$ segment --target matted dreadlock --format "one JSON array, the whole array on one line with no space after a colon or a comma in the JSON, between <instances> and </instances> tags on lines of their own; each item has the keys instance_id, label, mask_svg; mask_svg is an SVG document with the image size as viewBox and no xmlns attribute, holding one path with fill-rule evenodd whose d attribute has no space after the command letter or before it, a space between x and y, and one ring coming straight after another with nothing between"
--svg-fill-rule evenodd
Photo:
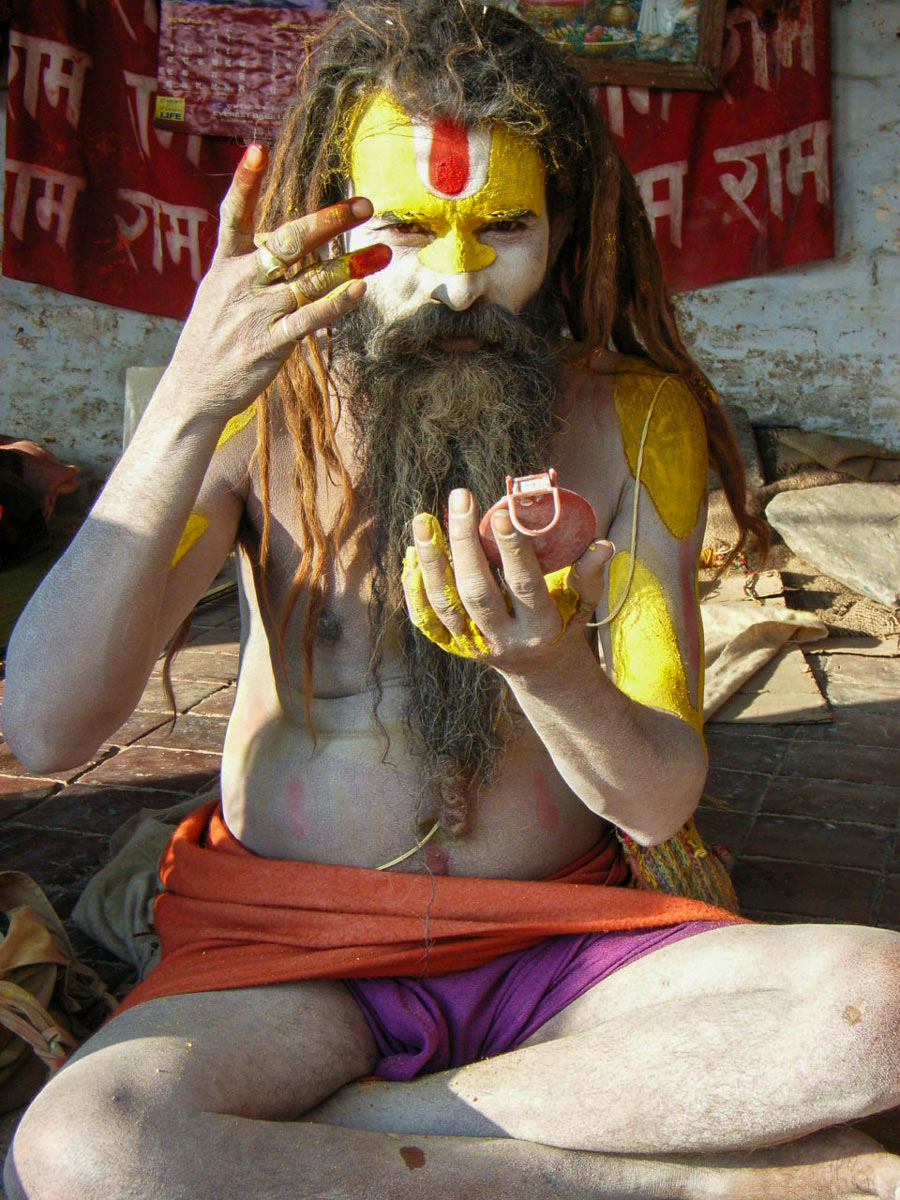
<instances>
[{"instance_id":1,"label":"matted dreadlock","mask_svg":"<svg viewBox=\"0 0 900 1200\"><path fill-rule=\"evenodd\" d=\"M703 412L711 463L720 479L740 532L736 553L751 535L765 552L768 541L766 524L746 511L744 471L739 452L708 379L684 347L666 291L660 262L638 190L570 57L516 17L499 8L465 0L346 0L308 49L298 74L298 87L277 139L257 216L258 227L267 230L345 197L348 135L359 105L381 88L409 111L427 120L449 117L468 126L497 121L535 140L547 166L547 199L550 218L562 217L569 228L551 268L547 290L585 359L608 347L643 357L684 379ZM264 522L258 549L257 579L264 585L269 549L269 468L272 431L276 417L283 419L293 443L296 461L294 476L302 556L287 593L280 621L281 638L302 591L308 594L303 636L307 720L310 725L314 645L329 569L338 557L355 496L335 439L337 397L329 389L330 336L311 335L291 354L274 387L258 401L257 452ZM335 522L326 530L316 507L316 479L321 467L340 483L341 500Z\"/></svg>"}]
</instances>

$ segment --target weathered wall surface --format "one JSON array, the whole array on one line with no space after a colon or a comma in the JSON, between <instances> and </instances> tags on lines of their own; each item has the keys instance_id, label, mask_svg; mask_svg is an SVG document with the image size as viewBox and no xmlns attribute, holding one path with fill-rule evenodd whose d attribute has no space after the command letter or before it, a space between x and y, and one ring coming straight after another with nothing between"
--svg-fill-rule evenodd
<instances>
[{"instance_id":1,"label":"weathered wall surface","mask_svg":"<svg viewBox=\"0 0 900 1200\"><path fill-rule=\"evenodd\" d=\"M898 0L853 0L832 5L834 174L837 245L834 260L716 286L682 296L678 303L685 333L725 399L741 404L756 424L784 424L866 438L900 450L900 132L896 99L900 76L897 36L900 14Z\"/></svg>"},{"instance_id":2,"label":"weathered wall surface","mask_svg":"<svg viewBox=\"0 0 900 1200\"><path fill-rule=\"evenodd\" d=\"M689 339L726 400L743 404L755 423L788 424L869 438L900 449L900 367L897 353L900 193L896 98L900 67L896 52L900 0L836 0L833 7L835 164L835 202L838 239L836 260L714 287L682 297L678 303ZM0 300L3 306L0 432L31 437L50 446L63 459L77 463L86 475L104 476L110 469L120 448L126 367L166 362L177 338L178 322L117 309L15 281L0 279Z\"/></svg>"},{"instance_id":3,"label":"weathered wall surface","mask_svg":"<svg viewBox=\"0 0 900 1200\"><path fill-rule=\"evenodd\" d=\"M47 445L60 459L77 464L85 477L105 478L121 450L126 368L134 364L166 363L172 352L181 323L75 298L49 288L3 279L0 289L4 314L2 355L3 389L0 399L0 433L25 437Z\"/></svg>"}]
</instances>

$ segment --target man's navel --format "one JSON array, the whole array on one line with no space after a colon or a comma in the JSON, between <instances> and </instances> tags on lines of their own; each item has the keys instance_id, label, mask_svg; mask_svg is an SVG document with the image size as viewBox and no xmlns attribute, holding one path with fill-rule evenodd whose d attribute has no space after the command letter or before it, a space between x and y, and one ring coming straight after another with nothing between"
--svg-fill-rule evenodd
<instances>
[{"instance_id":1,"label":"man's navel","mask_svg":"<svg viewBox=\"0 0 900 1200\"><path fill-rule=\"evenodd\" d=\"M342 623L340 619L333 611L325 608L318 618L316 626L316 640L320 643L327 645L337 644L342 638Z\"/></svg>"}]
</instances>

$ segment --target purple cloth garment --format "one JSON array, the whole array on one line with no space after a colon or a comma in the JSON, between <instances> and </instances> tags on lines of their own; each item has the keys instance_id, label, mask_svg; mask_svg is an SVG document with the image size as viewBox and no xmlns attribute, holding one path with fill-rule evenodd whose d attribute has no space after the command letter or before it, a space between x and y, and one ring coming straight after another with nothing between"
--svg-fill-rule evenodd
<instances>
[{"instance_id":1,"label":"purple cloth garment","mask_svg":"<svg viewBox=\"0 0 900 1200\"><path fill-rule=\"evenodd\" d=\"M661 928L553 937L525 950L505 954L481 966L436 977L351 979L343 981L356 1000L372 1032L381 1057L373 1073L380 1078L397 1081L466 1064L515 1049L535 1031L599 981L624 966L661 947L725 923L712 921L694 921Z\"/></svg>"}]
</instances>

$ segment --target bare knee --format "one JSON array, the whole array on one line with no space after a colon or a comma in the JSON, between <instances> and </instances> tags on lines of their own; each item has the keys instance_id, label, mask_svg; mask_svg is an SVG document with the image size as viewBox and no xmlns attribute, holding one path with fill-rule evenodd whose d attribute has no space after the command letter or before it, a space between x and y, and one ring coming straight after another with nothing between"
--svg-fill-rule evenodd
<instances>
[{"instance_id":1,"label":"bare knee","mask_svg":"<svg viewBox=\"0 0 900 1200\"><path fill-rule=\"evenodd\" d=\"M900 1103L900 934L880 929L849 926L819 929L819 936L812 935L809 953L816 961L807 999L825 1019L823 1034L831 1042L838 1057L850 1069L855 1065L862 1068L873 1089L872 1103L886 1108Z\"/></svg>"},{"instance_id":2,"label":"bare knee","mask_svg":"<svg viewBox=\"0 0 900 1200\"><path fill-rule=\"evenodd\" d=\"M76 1062L52 1078L25 1113L16 1132L6 1163L4 1181L9 1200L132 1200L143 1195L149 1168L178 1123L173 1114L188 1116L183 1100L164 1087L151 1091L140 1076L104 1070L104 1064L90 1057Z\"/></svg>"},{"instance_id":3,"label":"bare knee","mask_svg":"<svg viewBox=\"0 0 900 1200\"><path fill-rule=\"evenodd\" d=\"M99 1197L99 1178L92 1187L87 1166L93 1154L94 1138L103 1138L104 1133L100 1122L80 1122L77 1105L71 1105L70 1111L58 1097L50 1095L51 1083L46 1092L39 1095L25 1113L15 1133L5 1165L4 1182L9 1200L61 1200L66 1196ZM95 1111L89 1095L84 1100L87 1111Z\"/></svg>"}]
</instances>

